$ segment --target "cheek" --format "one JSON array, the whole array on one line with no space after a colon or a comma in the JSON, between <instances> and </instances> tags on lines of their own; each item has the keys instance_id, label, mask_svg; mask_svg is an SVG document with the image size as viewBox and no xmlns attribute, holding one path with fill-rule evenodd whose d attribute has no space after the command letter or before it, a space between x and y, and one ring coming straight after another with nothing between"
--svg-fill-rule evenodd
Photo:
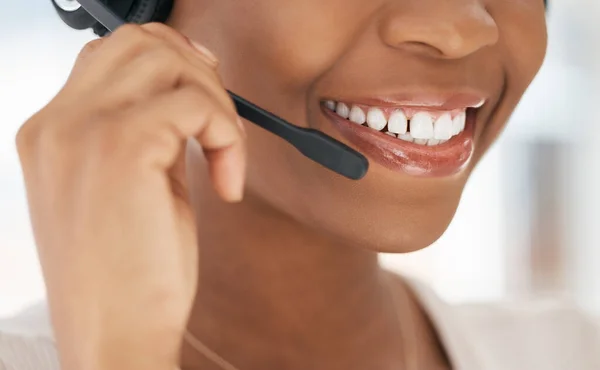
<instances>
[{"instance_id":1,"label":"cheek","mask_svg":"<svg viewBox=\"0 0 600 370\"><path fill-rule=\"evenodd\" d=\"M239 66L252 66L252 74L259 76L264 81L270 82L281 91L300 90L306 88L322 74L332 67L336 62L351 45L354 39L363 29L370 10L376 8L380 0L366 2L359 0L274 0L235 2L235 9L229 18L230 28L228 42L237 39L234 49L237 54L244 56L245 63L235 64Z\"/></svg>"},{"instance_id":2,"label":"cheek","mask_svg":"<svg viewBox=\"0 0 600 370\"><path fill-rule=\"evenodd\" d=\"M546 54L547 44L547 32L545 14L542 10L539 4L536 6L530 5L520 12L521 8L517 8L498 17L497 21L502 31L502 47L503 55L500 56L505 60L508 77L513 88L523 92L529 85L538 72L542 65Z\"/></svg>"},{"instance_id":3,"label":"cheek","mask_svg":"<svg viewBox=\"0 0 600 370\"><path fill-rule=\"evenodd\" d=\"M504 80L504 90L502 95L498 97L499 101L497 107L493 107L493 116L484 129L474 164L478 163L492 143L498 138L525 92L541 68L546 54L547 44L547 32L545 15L541 1L525 0L522 6L514 7L494 13L494 17L501 31L501 37L492 57L500 62L503 67Z\"/></svg>"}]
</instances>

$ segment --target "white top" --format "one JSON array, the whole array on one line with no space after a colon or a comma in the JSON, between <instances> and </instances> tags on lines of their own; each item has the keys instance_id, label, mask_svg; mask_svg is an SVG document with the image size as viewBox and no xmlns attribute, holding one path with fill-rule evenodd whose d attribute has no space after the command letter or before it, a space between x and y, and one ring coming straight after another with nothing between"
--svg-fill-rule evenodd
<instances>
[{"instance_id":1,"label":"white top","mask_svg":"<svg viewBox=\"0 0 600 370\"><path fill-rule=\"evenodd\" d=\"M600 370L600 323L592 320L568 305L555 303L533 303L523 304L454 306L444 302L430 289L417 282L410 281L411 286L436 327L455 370ZM9 320L0 320L0 370L60 370L45 306L41 304Z\"/></svg>"}]
</instances>

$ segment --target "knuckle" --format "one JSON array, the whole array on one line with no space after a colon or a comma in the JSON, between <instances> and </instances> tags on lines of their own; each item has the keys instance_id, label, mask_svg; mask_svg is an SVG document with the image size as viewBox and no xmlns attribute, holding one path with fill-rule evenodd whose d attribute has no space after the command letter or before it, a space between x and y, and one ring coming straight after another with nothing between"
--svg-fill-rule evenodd
<instances>
[{"instance_id":1,"label":"knuckle","mask_svg":"<svg viewBox=\"0 0 600 370\"><path fill-rule=\"evenodd\" d=\"M20 127L15 137L17 150L21 158L32 157L49 162L62 159L65 155L70 156L75 149L81 133L80 129L81 125L76 123L87 116L83 110L67 113L60 113L62 109L61 105L53 101L43 109L35 114Z\"/></svg>"},{"instance_id":2,"label":"knuckle","mask_svg":"<svg viewBox=\"0 0 600 370\"><path fill-rule=\"evenodd\" d=\"M17 143L17 148L23 153L28 153L33 151L40 152L44 154L51 154L63 145L63 135L61 131L65 131L59 129L53 124L45 119L34 116L23 125L21 127L17 133L16 139Z\"/></svg>"},{"instance_id":3,"label":"knuckle","mask_svg":"<svg viewBox=\"0 0 600 370\"><path fill-rule=\"evenodd\" d=\"M81 50L78 57L80 59L82 59L88 56L94 52L102 45L103 41L102 39L95 39L85 44Z\"/></svg>"},{"instance_id":4,"label":"knuckle","mask_svg":"<svg viewBox=\"0 0 600 370\"><path fill-rule=\"evenodd\" d=\"M121 38L129 40L138 40L146 37L146 33L140 25L133 23L127 23L117 28L115 32L111 34L110 38L115 39L119 39Z\"/></svg>"},{"instance_id":5,"label":"knuckle","mask_svg":"<svg viewBox=\"0 0 600 370\"><path fill-rule=\"evenodd\" d=\"M63 128L56 127L48 122L44 122L37 125L38 127L29 129L25 125L22 131L17 138L18 142L19 154L22 159L34 159L48 164L60 162L72 148L66 134L66 130Z\"/></svg>"},{"instance_id":6,"label":"knuckle","mask_svg":"<svg viewBox=\"0 0 600 370\"><path fill-rule=\"evenodd\" d=\"M23 157L31 151L35 145L35 140L38 135L39 127L34 117L26 122L21 126L17 132L15 139L17 150L20 156Z\"/></svg>"},{"instance_id":7,"label":"knuckle","mask_svg":"<svg viewBox=\"0 0 600 370\"><path fill-rule=\"evenodd\" d=\"M116 42L123 44L124 48L133 52L143 51L146 48L150 47L154 41L151 35L143 29L140 25L129 23L118 28L109 38Z\"/></svg>"},{"instance_id":8,"label":"knuckle","mask_svg":"<svg viewBox=\"0 0 600 370\"><path fill-rule=\"evenodd\" d=\"M151 32L162 32L160 33L167 32L172 32L171 28L162 23L158 22L150 22L140 26L143 28Z\"/></svg>"},{"instance_id":9,"label":"knuckle","mask_svg":"<svg viewBox=\"0 0 600 370\"><path fill-rule=\"evenodd\" d=\"M173 134L168 126L164 126L151 132L149 131L144 131L135 138L135 145L132 145L125 149L127 157L131 159L130 160L133 164L143 165L151 163L161 157L163 153L170 153L177 152L178 148L181 144L177 136Z\"/></svg>"}]
</instances>

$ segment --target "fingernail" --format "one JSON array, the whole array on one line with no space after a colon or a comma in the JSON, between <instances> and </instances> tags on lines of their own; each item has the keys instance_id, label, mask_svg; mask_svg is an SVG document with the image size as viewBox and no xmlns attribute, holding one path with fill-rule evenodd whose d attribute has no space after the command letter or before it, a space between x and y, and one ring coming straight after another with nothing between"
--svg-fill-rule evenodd
<instances>
[{"instance_id":1,"label":"fingernail","mask_svg":"<svg viewBox=\"0 0 600 370\"><path fill-rule=\"evenodd\" d=\"M204 46L192 40L190 40L190 41L194 48L207 58L215 66L219 64L219 61L213 53L208 49Z\"/></svg>"}]
</instances>

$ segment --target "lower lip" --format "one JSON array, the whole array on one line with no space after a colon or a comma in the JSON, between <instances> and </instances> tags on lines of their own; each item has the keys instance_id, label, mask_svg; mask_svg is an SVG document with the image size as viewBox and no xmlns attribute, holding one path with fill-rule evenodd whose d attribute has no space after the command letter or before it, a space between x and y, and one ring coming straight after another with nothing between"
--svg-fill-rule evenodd
<instances>
[{"instance_id":1,"label":"lower lip","mask_svg":"<svg viewBox=\"0 0 600 370\"><path fill-rule=\"evenodd\" d=\"M393 171L421 177L447 177L458 173L466 168L474 152L474 129L476 117L476 109L467 109L467 119L464 131L442 144L434 146L420 145L389 136L383 133L362 125L357 124L343 118L322 105L323 111L325 115L341 133L344 137L357 147L357 149L370 159Z\"/></svg>"}]
</instances>

